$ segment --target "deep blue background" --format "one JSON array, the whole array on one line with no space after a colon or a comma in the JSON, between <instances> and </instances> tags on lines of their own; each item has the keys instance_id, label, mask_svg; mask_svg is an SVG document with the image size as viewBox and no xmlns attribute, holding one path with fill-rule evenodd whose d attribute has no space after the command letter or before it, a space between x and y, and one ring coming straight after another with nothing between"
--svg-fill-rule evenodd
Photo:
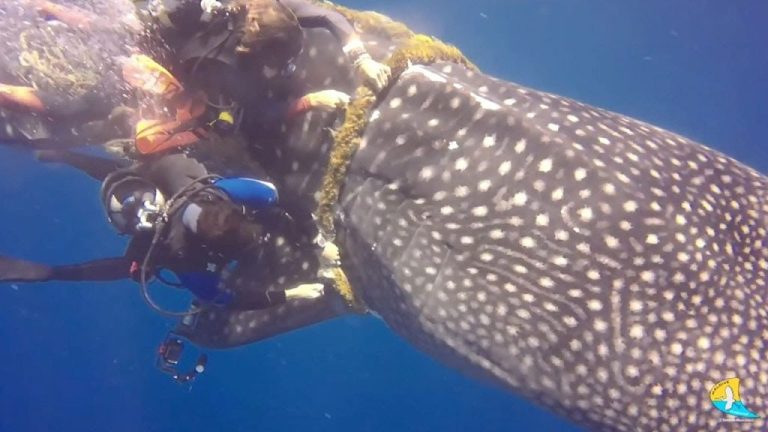
<instances>
[{"instance_id":1,"label":"deep blue background","mask_svg":"<svg viewBox=\"0 0 768 432\"><path fill-rule=\"evenodd\" d=\"M346 318L236 350L212 353L209 371L189 392L171 382L153 368L154 349L170 324L145 308L133 284L53 284L15 287L0 284L0 432L33 431L260 431L308 430L313 431L454 431L577 430L566 422L494 388L472 381L413 350L374 318ZM668 0L638 1L592 0L530 1L454 0L408 1L404 0L346 1L345 5L379 10L457 45L485 71L509 80L571 97L648 121L703 142L767 172L768 100L768 62L766 55L768 3L763 0L742 1ZM59 263L121 253L123 245L103 219L97 199L97 184L63 167L39 167L24 153L0 148L0 252Z\"/></svg>"}]
</instances>

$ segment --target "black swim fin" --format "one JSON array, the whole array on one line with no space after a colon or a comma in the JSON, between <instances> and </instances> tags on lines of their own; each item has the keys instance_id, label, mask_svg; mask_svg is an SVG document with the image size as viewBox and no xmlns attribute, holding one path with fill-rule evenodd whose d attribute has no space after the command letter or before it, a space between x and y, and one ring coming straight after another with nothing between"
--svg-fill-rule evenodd
<instances>
[{"instance_id":1,"label":"black swim fin","mask_svg":"<svg viewBox=\"0 0 768 432\"><path fill-rule=\"evenodd\" d=\"M60 139L52 138L35 138L12 137L8 138L4 138L2 142L5 145L31 150L36 150L59 149L70 147L75 147L80 144L62 142Z\"/></svg>"},{"instance_id":2,"label":"black swim fin","mask_svg":"<svg viewBox=\"0 0 768 432\"><path fill-rule=\"evenodd\" d=\"M0 255L0 281L5 282L37 282L49 280L53 271L52 267L42 264Z\"/></svg>"}]
</instances>

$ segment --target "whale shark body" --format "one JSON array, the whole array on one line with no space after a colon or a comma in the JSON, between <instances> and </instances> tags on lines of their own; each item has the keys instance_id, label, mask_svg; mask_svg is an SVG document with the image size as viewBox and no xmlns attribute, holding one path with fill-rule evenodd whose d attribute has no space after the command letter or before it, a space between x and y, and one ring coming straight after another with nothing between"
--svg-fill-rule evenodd
<instances>
[{"instance_id":1,"label":"whale shark body","mask_svg":"<svg viewBox=\"0 0 768 432\"><path fill-rule=\"evenodd\" d=\"M663 129L566 98L506 82L451 62L410 66L368 114L369 123L351 162L339 201L337 227L343 265L368 307L417 348L474 376L492 380L594 430L623 431L703 430L721 421L712 412L707 390L724 375L751 376L742 386L755 406L763 406L768 392L768 365L760 360L766 341L765 271L768 266L766 250L766 176L718 152ZM311 114L289 129L289 138L276 157L286 169L279 189L290 199L313 203L331 144L329 135L316 132L326 122ZM216 345L261 339L271 312L253 312L217 318L217 324L197 329L205 341ZM307 38L323 50L322 37ZM333 64L334 56L316 56ZM317 59L321 71L331 67Z\"/></svg>"}]
</instances>

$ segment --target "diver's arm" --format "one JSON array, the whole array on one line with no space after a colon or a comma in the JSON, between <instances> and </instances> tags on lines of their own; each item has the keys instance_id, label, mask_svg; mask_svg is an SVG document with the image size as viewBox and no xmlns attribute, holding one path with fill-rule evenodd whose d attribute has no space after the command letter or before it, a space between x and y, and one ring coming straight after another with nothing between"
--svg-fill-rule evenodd
<instances>
[{"instance_id":1,"label":"diver's arm","mask_svg":"<svg viewBox=\"0 0 768 432\"><path fill-rule=\"evenodd\" d=\"M304 283L285 290L268 290L264 292L257 293L249 292L246 298L237 299L230 307L236 310L251 310L264 309L286 303L287 301L304 300L313 300L323 296L325 287L323 283Z\"/></svg>"},{"instance_id":2,"label":"diver's arm","mask_svg":"<svg viewBox=\"0 0 768 432\"><path fill-rule=\"evenodd\" d=\"M328 112L343 108L349 103L350 99L349 95L341 91L329 89L309 93L299 98L285 101L269 100L262 103L252 105L251 110L258 122L265 125L273 124L292 119L313 110L317 110Z\"/></svg>"},{"instance_id":3,"label":"diver's arm","mask_svg":"<svg viewBox=\"0 0 768 432\"><path fill-rule=\"evenodd\" d=\"M391 75L391 71L389 67L372 59L366 50L362 42L356 33L353 26L344 16L339 13L304 0L282 0L283 4L292 10L297 17L300 25L307 28L318 27L326 28L337 38L342 46L342 50L365 80L377 90L383 89L387 84Z\"/></svg>"},{"instance_id":4,"label":"diver's arm","mask_svg":"<svg viewBox=\"0 0 768 432\"><path fill-rule=\"evenodd\" d=\"M118 257L95 260L73 265L57 266L52 267L49 280L68 281L111 281L131 278L132 261L125 257Z\"/></svg>"},{"instance_id":5,"label":"diver's arm","mask_svg":"<svg viewBox=\"0 0 768 432\"><path fill-rule=\"evenodd\" d=\"M93 112L99 107L97 98L89 93L76 97L66 97L51 91L46 92L32 87L13 85L0 82L0 108L5 108L16 111L39 114L44 114L57 119L81 115L86 112Z\"/></svg>"},{"instance_id":6,"label":"diver's arm","mask_svg":"<svg viewBox=\"0 0 768 432\"><path fill-rule=\"evenodd\" d=\"M283 121L291 118L298 113L294 113L294 101L290 100L278 100L266 99L251 102L248 107L249 112L254 120L260 124L267 125L271 125L278 124Z\"/></svg>"},{"instance_id":7,"label":"diver's arm","mask_svg":"<svg viewBox=\"0 0 768 432\"><path fill-rule=\"evenodd\" d=\"M130 277L130 271L131 261L125 257L101 259L73 265L51 266L45 264L8 257L0 256L0 281L11 282L75 281L103 281L124 279Z\"/></svg>"},{"instance_id":8,"label":"diver's arm","mask_svg":"<svg viewBox=\"0 0 768 432\"><path fill-rule=\"evenodd\" d=\"M230 304L230 308L237 310L253 310L264 309L285 303L287 299L286 291L265 291L267 292L252 293L248 293L247 298L238 299Z\"/></svg>"}]
</instances>

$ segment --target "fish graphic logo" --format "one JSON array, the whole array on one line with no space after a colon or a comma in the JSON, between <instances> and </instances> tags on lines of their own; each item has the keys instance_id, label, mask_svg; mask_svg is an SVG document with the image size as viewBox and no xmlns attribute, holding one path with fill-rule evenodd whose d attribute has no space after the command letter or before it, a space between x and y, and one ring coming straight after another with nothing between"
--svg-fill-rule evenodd
<instances>
[{"instance_id":1,"label":"fish graphic logo","mask_svg":"<svg viewBox=\"0 0 768 432\"><path fill-rule=\"evenodd\" d=\"M741 400L740 391L740 378L734 377L722 381L714 385L710 392L710 399L715 407L723 413L737 417L749 419L756 419L761 417L745 407Z\"/></svg>"}]
</instances>

